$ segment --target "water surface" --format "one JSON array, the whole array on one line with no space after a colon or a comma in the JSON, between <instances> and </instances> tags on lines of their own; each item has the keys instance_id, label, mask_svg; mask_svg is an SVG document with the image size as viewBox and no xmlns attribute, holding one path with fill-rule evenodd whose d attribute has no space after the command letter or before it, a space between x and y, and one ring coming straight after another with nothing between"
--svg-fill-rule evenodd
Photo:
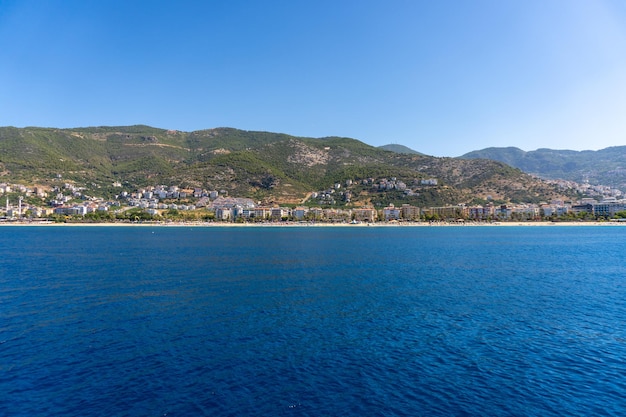
<instances>
[{"instance_id":1,"label":"water surface","mask_svg":"<svg viewBox=\"0 0 626 417\"><path fill-rule=\"evenodd\" d=\"M248 416L300 415L305 416L396 416L467 415L556 416L623 415L626 411L626 262L626 229L618 227L530 227L346 228L38 227L1 227L0 240L0 416L80 416L184 416L193 415Z\"/></svg>"}]
</instances>

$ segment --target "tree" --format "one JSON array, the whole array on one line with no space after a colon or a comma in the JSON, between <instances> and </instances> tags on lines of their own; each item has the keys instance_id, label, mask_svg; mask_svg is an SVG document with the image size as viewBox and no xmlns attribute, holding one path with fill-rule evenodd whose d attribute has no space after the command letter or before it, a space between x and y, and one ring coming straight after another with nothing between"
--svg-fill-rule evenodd
<instances>
[{"instance_id":1,"label":"tree","mask_svg":"<svg viewBox=\"0 0 626 417\"><path fill-rule=\"evenodd\" d=\"M626 211L620 211L615 214L615 218L626 219Z\"/></svg>"}]
</instances>

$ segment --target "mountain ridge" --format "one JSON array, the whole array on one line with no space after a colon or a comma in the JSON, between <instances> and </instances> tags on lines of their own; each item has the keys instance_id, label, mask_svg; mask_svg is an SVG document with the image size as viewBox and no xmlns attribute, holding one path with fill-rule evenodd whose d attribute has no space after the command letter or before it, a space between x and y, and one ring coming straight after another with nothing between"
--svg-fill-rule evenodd
<instances>
[{"instance_id":1,"label":"mountain ridge","mask_svg":"<svg viewBox=\"0 0 626 417\"><path fill-rule=\"evenodd\" d=\"M626 146L614 146L595 151L589 150L578 151L568 150L557 150L546 148L541 148L534 151L526 151L513 147L493 147L467 153L458 158L464 159L487 159L499 161L546 179L562 179L580 183L587 182L594 185L601 185L610 186L626 193Z\"/></svg>"},{"instance_id":2,"label":"mountain ridge","mask_svg":"<svg viewBox=\"0 0 626 417\"><path fill-rule=\"evenodd\" d=\"M385 145L382 145L377 148L382 149L397 153L406 154L413 154L426 155L422 153L414 150L406 146L399 144L389 144Z\"/></svg>"},{"instance_id":3,"label":"mountain ridge","mask_svg":"<svg viewBox=\"0 0 626 417\"><path fill-rule=\"evenodd\" d=\"M186 132L134 125L61 129L55 128L0 128L0 182L27 182L51 187L62 182L73 182L95 193L110 196L120 191L111 185L119 182L126 190L159 184L176 185L181 187L223 190L231 195L251 197L258 201L295 203L302 200L308 193L333 187L349 180L353 183L348 201L353 205L409 204L432 205L483 202L488 200L507 202L534 202L564 196L555 186L538 180L517 169L496 161L433 157L420 154L400 154L376 148L356 139L341 137L307 138L280 133L248 131L225 127ZM397 178L407 189L378 189L360 184L364 179ZM427 179L436 179L436 186L422 184Z\"/></svg>"}]
</instances>

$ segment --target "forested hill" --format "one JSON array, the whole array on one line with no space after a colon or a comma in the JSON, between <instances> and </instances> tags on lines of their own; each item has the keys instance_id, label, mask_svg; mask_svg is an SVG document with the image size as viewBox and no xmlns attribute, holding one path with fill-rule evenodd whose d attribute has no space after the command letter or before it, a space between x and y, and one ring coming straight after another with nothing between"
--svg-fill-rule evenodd
<instances>
[{"instance_id":1,"label":"forested hill","mask_svg":"<svg viewBox=\"0 0 626 417\"><path fill-rule=\"evenodd\" d=\"M30 127L26 128L0 127L0 182L50 186L65 182L84 187L94 195L109 196L119 192L119 185L128 190L151 185L175 185L186 188L196 187L211 190L226 190L230 195L245 196L268 202L297 202L313 191L331 188L352 179L351 200L352 205L404 203L428 205L479 202L489 197L497 201L528 202L552 199L560 194L553 187L516 169L497 161L431 157L419 154L399 154L374 147L354 139L338 137L306 138L277 133L246 131L229 128L220 128L189 132L167 130L138 125L123 127L96 127L65 129ZM371 184L358 186L368 179L393 178L408 185L406 190L373 190ZM424 185L423 180L436 179L436 185Z\"/></svg>"}]
</instances>

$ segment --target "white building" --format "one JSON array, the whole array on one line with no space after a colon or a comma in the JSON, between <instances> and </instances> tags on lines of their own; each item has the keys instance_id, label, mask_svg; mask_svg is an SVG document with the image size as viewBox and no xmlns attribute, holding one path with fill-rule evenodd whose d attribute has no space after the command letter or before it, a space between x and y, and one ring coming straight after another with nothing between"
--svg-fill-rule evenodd
<instances>
[{"instance_id":1,"label":"white building","mask_svg":"<svg viewBox=\"0 0 626 417\"><path fill-rule=\"evenodd\" d=\"M399 220L401 215L401 209L397 208L392 204L391 204L387 207L383 208L383 219L386 221L395 220Z\"/></svg>"}]
</instances>

